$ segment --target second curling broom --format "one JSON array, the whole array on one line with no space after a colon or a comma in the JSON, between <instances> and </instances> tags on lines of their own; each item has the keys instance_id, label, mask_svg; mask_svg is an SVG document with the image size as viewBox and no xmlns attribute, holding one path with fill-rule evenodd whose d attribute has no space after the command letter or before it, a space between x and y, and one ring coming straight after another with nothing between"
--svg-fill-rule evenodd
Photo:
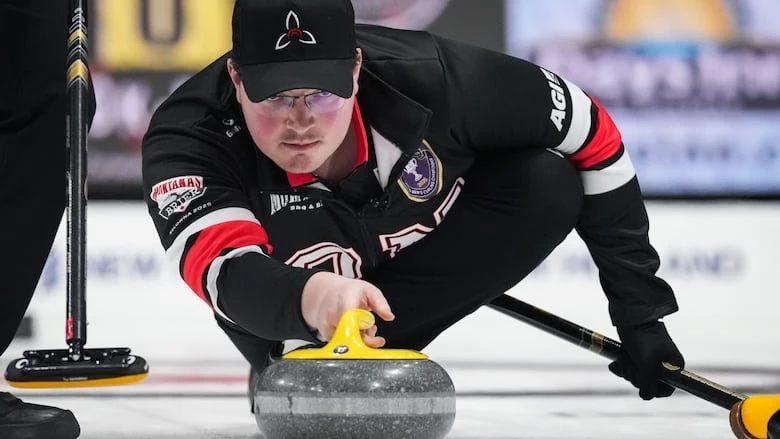
<instances>
[{"instance_id":1,"label":"second curling broom","mask_svg":"<svg viewBox=\"0 0 780 439\"><path fill-rule=\"evenodd\" d=\"M662 381L668 384L728 410L731 429L737 439L780 439L780 395L746 395L679 367L665 363L659 366L662 371ZM508 295L504 294L491 302L488 306L502 313L569 342L592 351L610 360L616 360L622 353L622 343L526 303Z\"/></svg>"},{"instance_id":2,"label":"second curling broom","mask_svg":"<svg viewBox=\"0 0 780 439\"><path fill-rule=\"evenodd\" d=\"M90 84L89 77L86 0L69 0L66 83L68 96L67 129L66 141L69 160L66 183L68 188L67 217L67 298L65 326L67 349L29 350L23 352L23 357L11 361L6 369L5 378L9 385L19 388L52 388L108 386L130 384L143 380L147 376L149 368L145 359L132 353L128 347L102 348L86 348L86 203L88 109L87 102Z\"/></svg>"}]
</instances>

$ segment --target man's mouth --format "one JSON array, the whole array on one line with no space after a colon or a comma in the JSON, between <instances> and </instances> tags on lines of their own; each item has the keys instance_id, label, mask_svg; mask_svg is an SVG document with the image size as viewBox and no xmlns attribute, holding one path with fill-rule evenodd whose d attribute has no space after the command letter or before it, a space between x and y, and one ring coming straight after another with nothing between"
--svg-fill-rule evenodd
<instances>
[{"instance_id":1,"label":"man's mouth","mask_svg":"<svg viewBox=\"0 0 780 439\"><path fill-rule=\"evenodd\" d=\"M282 142L282 144L288 147L299 149L303 149L315 146L318 142L318 141L303 142L297 141L293 141L291 142Z\"/></svg>"}]
</instances>

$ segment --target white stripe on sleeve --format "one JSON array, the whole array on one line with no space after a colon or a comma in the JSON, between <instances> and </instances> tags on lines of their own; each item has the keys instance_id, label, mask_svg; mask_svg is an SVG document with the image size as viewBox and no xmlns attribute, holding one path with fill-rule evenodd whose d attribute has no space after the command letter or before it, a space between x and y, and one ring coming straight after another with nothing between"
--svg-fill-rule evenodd
<instances>
[{"instance_id":1,"label":"white stripe on sleeve","mask_svg":"<svg viewBox=\"0 0 780 439\"><path fill-rule=\"evenodd\" d=\"M166 258L171 262L178 272L185 246L188 239L195 234L211 226L224 222L240 220L253 222L260 224L254 214L249 209L234 207L230 207L217 210L209 213L198 219L181 231L172 244L166 251Z\"/></svg>"},{"instance_id":2,"label":"white stripe on sleeve","mask_svg":"<svg viewBox=\"0 0 780 439\"><path fill-rule=\"evenodd\" d=\"M620 158L614 163L604 169L583 171L580 172L583 184L585 195L595 195L611 191L625 184L634 177L635 171L631 160L627 152L624 150Z\"/></svg>"},{"instance_id":3,"label":"white stripe on sleeve","mask_svg":"<svg viewBox=\"0 0 780 439\"><path fill-rule=\"evenodd\" d=\"M591 114L591 109L592 101L579 87L565 79L561 78L569 91L572 102L572 107L568 113L572 118L568 131L563 141L555 149L565 154L569 155L578 151L584 144L590 131L592 121Z\"/></svg>"}]
</instances>

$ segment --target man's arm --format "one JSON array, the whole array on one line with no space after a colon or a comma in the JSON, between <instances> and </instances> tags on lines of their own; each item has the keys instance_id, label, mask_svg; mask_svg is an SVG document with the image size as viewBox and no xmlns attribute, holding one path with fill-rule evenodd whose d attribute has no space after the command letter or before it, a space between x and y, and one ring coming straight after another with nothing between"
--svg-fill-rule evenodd
<instances>
[{"instance_id":1,"label":"man's arm","mask_svg":"<svg viewBox=\"0 0 780 439\"><path fill-rule=\"evenodd\" d=\"M654 321L677 310L676 300L670 286L656 275L660 260L648 237L648 219L632 163L623 145L620 133L610 116L597 100L569 81L535 64L502 54L471 47L444 39L439 40L444 80L447 84L456 123L453 130L464 144L478 151L517 148L548 148L566 156L581 173L585 194L584 204L576 230L585 242L600 272L601 283L609 300L611 317L616 326L631 326Z\"/></svg>"},{"instance_id":2,"label":"man's arm","mask_svg":"<svg viewBox=\"0 0 780 439\"><path fill-rule=\"evenodd\" d=\"M235 180L240 165L223 148L179 133L153 134L145 139L143 148L143 175L145 200L167 256L178 270L185 283L221 317L238 325L259 337L270 340L296 339L315 340L315 336L304 322L301 312L301 297L304 285L315 271L291 267L269 257L273 249L265 229L252 211L239 182Z\"/></svg>"}]
</instances>

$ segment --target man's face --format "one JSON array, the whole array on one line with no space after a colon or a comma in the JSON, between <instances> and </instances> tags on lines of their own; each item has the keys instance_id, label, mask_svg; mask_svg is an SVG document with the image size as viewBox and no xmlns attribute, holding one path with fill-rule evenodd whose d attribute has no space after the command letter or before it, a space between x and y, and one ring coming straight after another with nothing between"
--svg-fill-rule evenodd
<instances>
[{"instance_id":1,"label":"man's face","mask_svg":"<svg viewBox=\"0 0 780 439\"><path fill-rule=\"evenodd\" d=\"M258 103L250 101L240 79L230 63L227 66L236 89L236 97L241 106L248 130L259 150L284 170L291 173L313 173L327 162L342 143L350 126L360 67L359 58L353 71L353 93L350 98L344 99L320 90L308 89L296 89L280 92L276 98ZM269 113L269 109L274 109L273 114ZM309 106L319 110L314 112Z\"/></svg>"}]
</instances>

